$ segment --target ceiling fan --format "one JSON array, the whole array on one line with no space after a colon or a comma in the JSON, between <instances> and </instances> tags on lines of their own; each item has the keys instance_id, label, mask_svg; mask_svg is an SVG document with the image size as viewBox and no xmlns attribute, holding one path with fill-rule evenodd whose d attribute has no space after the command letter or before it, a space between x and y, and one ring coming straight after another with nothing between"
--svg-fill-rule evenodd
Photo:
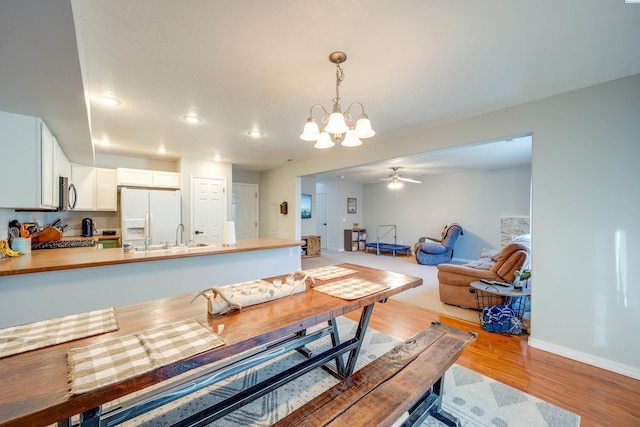
<instances>
[{"instance_id":1,"label":"ceiling fan","mask_svg":"<svg viewBox=\"0 0 640 427\"><path fill-rule=\"evenodd\" d=\"M397 171L402 167L389 167L392 171L387 178L381 179L376 182L389 182L388 187L394 189L401 188L403 185L402 181L412 183L421 184L421 181L416 180L409 178L405 178L400 175Z\"/></svg>"}]
</instances>

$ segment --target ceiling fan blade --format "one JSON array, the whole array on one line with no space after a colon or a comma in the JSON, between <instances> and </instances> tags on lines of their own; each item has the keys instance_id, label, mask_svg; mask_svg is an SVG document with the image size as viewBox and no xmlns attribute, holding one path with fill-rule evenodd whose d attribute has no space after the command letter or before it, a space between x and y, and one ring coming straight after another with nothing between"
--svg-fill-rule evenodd
<instances>
[{"instance_id":1,"label":"ceiling fan blade","mask_svg":"<svg viewBox=\"0 0 640 427\"><path fill-rule=\"evenodd\" d=\"M417 180L411 179L410 178L398 177L397 179L401 181L409 182L412 183L421 184L422 182Z\"/></svg>"}]
</instances>

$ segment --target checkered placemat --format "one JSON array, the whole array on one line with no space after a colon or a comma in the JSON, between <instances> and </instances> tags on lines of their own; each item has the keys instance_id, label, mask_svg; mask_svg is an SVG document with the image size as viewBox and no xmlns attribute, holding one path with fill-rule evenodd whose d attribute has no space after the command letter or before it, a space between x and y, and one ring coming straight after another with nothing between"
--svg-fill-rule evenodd
<instances>
[{"instance_id":1,"label":"checkered placemat","mask_svg":"<svg viewBox=\"0 0 640 427\"><path fill-rule=\"evenodd\" d=\"M71 394L81 394L126 379L222 345L224 340L192 319L160 326L149 330L112 339L105 342L83 347L69 349L67 353Z\"/></svg>"},{"instance_id":2,"label":"checkered placemat","mask_svg":"<svg viewBox=\"0 0 640 427\"><path fill-rule=\"evenodd\" d=\"M0 330L0 358L81 338L113 331L118 329L114 308L109 308L80 314L70 315L54 319L6 328Z\"/></svg>"},{"instance_id":3,"label":"checkered placemat","mask_svg":"<svg viewBox=\"0 0 640 427\"><path fill-rule=\"evenodd\" d=\"M303 271L316 279L323 280L329 280L340 277L355 273L358 271L347 268L334 265L327 266L321 267Z\"/></svg>"},{"instance_id":4,"label":"checkered placemat","mask_svg":"<svg viewBox=\"0 0 640 427\"><path fill-rule=\"evenodd\" d=\"M380 284L372 282L355 277L352 278L344 279L314 288L314 290L339 298L349 300L353 300L391 288L390 285Z\"/></svg>"}]
</instances>

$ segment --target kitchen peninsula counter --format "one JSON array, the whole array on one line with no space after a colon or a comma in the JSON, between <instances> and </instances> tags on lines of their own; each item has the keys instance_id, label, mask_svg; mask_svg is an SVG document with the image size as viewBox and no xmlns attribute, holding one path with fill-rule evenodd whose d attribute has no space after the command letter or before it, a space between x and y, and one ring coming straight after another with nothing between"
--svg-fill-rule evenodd
<instances>
[{"instance_id":1,"label":"kitchen peninsula counter","mask_svg":"<svg viewBox=\"0 0 640 427\"><path fill-rule=\"evenodd\" d=\"M187 293L195 294L202 289L252 280L258 277L271 277L290 273L301 269L300 242L292 239L276 238L240 239L235 247L227 247L220 244L175 251L163 250L125 254L121 248L99 250L94 247L37 250L18 257L0 259L0 328L117 306L132 304Z\"/></svg>"},{"instance_id":2,"label":"kitchen peninsula counter","mask_svg":"<svg viewBox=\"0 0 640 427\"><path fill-rule=\"evenodd\" d=\"M122 248L105 249L99 250L94 247L47 249L36 250L28 254L17 257L0 259L0 276L23 274L90 267L154 261L180 258L263 250L267 249L297 247L301 246L301 242L291 239L275 238L240 239L234 247L224 246L220 244L212 244L205 246L196 246L188 248L172 248L167 250L137 251L133 253L124 253Z\"/></svg>"}]
</instances>

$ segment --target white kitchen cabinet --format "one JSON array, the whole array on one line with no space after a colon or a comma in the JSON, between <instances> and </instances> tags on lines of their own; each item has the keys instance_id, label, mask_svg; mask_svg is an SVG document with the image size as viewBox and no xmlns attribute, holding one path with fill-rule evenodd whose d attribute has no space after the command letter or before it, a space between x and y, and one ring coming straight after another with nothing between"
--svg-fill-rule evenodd
<instances>
[{"instance_id":1,"label":"white kitchen cabinet","mask_svg":"<svg viewBox=\"0 0 640 427\"><path fill-rule=\"evenodd\" d=\"M85 165L73 164L71 166L72 171L71 178L77 192L77 201L74 210L79 211L117 211L117 197L116 174L115 169L97 168Z\"/></svg>"},{"instance_id":2,"label":"white kitchen cabinet","mask_svg":"<svg viewBox=\"0 0 640 427\"><path fill-rule=\"evenodd\" d=\"M40 121L41 141L41 160L42 176L41 199L42 205L46 207L56 207L58 203L54 203L54 151L54 137L44 123Z\"/></svg>"},{"instance_id":3,"label":"white kitchen cabinet","mask_svg":"<svg viewBox=\"0 0 640 427\"><path fill-rule=\"evenodd\" d=\"M100 168L96 168L96 210L101 211L117 211L117 174L115 169Z\"/></svg>"},{"instance_id":4,"label":"white kitchen cabinet","mask_svg":"<svg viewBox=\"0 0 640 427\"><path fill-rule=\"evenodd\" d=\"M180 174L175 172L158 171L141 169L119 168L117 170L117 185L120 186L143 187L148 188L165 188L180 189Z\"/></svg>"},{"instance_id":5,"label":"white kitchen cabinet","mask_svg":"<svg viewBox=\"0 0 640 427\"><path fill-rule=\"evenodd\" d=\"M96 172L94 167L76 164L71 165L72 172L71 181L76 188L77 194L76 204L74 210L78 211L91 210L96 210Z\"/></svg>"},{"instance_id":6,"label":"white kitchen cabinet","mask_svg":"<svg viewBox=\"0 0 640 427\"><path fill-rule=\"evenodd\" d=\"M54 176L54 140L50 131L42 120L36 117L4 112L0 112L0 147L5 157L2 168L4 179L0 179L0 208L43 209L56 209L59 201L54 198L54 186L57 186L57 176Z\"/></svg>"},{"instance_id":7,"label":"white kitchen cabinet","mask_svg":"<svg viewBox=\"0 0 640 427\"><path fill-rule=\"evenodd\" d=\"M55 136L53 136L53 172L52 176L53 192L53 204L58 207L60 203L60 194L59 177L71 177L71 167L69 161L60 146Z\"/></svg>"},{"instance_id":8,"label":"white kitchen cabinet","mask_svg":"<svg viewBox=\"0 0 640 427\"><path fill-rule=\"evenodd\" d=\"M171 188L180 189L180 174L174 172L156 171L152 171L152 183L154 187Z\"/></svg>"},{"instance_id":9,"label":"white kitchen cabinet","mask_svg":"<svg viewBox=\"0 0 640 427\"><path fill-rule=\"evenodd\" d=\"M71 178L71 164L66 155L59 145L57 145L58 150L57 165L58 172L58 176L62 177L66 177Z\"/></svg>"},{"instance_id":10,"label":"white kitchen cabinet","mask_svg":"<svg viewBox=\"0 0 640 427\"><path fill-rule=\"evenodd\" d=\"M148 170L135 169L123 168L117 168L117 185L124 186L132 186L151 187L153 182L153 176L152 171Z\"/></svg>"}]
</instances>

